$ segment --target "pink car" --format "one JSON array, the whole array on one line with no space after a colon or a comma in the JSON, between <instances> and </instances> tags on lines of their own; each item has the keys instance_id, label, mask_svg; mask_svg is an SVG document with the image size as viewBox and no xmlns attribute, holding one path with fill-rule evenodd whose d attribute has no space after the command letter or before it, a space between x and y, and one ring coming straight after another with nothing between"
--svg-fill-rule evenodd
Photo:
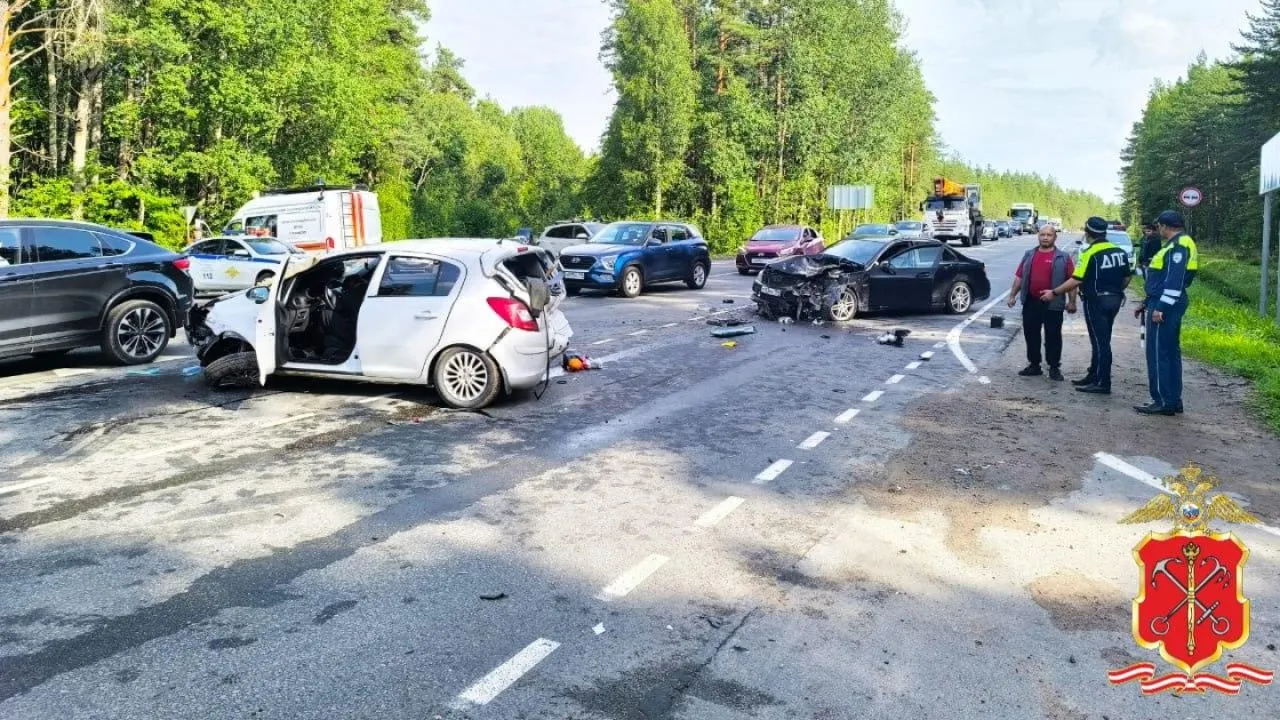
<instances>
[{"instance_id":1,"label":"pink car","mask_svg":"<svg viewBox=\"0 0 1280 720\"><path fill-rule=\"evenodd\" d=\"M820 255L825 249L825 243L819 232L809 226L793 225L773 225L761 229L737 252L736 263L738 272L744 276L761 271L767 264L779 258L800 255Z\"/></svg>"}]
</instances>

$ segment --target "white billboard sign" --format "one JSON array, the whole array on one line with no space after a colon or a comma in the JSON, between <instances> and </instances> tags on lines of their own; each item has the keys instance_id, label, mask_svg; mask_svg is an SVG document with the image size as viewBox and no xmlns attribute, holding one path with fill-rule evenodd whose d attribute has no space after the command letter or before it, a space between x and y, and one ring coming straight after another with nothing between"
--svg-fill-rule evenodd
<instances>
[{"instance_id":1,"label":"white billboard sign","mask_svg":"<svg viewBox=\"0 0 1280 720\"><path fill-rule=\"evenodd\" d=\"M829 186L829 209L838 210L867 210L872 209L874 202L874 188L870 186L860 186L849 185L845 186Z\"/></svg>"},{"instance_id":2,"label":"white billboard sign","mask_svg":"<svg viewBox=\"0 0 1280 720\"><path fill-rule=\"evenodd\" d=\"M1264 194L1280 189L1280 134L1270 140L1261 148L1260 194Z\"/></svg>"}]
</instances>

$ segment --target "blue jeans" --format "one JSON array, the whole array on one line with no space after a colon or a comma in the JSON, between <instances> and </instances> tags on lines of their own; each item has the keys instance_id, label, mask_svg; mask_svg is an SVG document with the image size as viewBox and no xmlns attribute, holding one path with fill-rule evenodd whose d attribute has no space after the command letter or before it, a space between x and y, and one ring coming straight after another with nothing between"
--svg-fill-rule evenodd
<instances>
[{"instance_id":1,"label":"blue jeans","mask_svg":"<svg viewBox=\"0 0 1280 720\"><path fill-rule=\"evenodd\" d=\"M1146 310L1146 350L1150 392L1154 405L1167 409L1176 409L1182 406L1182 357L1180 345L1180 332L1187 305L1183 302L1171 308L1160 303ZM1157 309L1163 313L1163 322L1158 324L1152 321L1152 315Z\"/></svg>"}]
</instances>

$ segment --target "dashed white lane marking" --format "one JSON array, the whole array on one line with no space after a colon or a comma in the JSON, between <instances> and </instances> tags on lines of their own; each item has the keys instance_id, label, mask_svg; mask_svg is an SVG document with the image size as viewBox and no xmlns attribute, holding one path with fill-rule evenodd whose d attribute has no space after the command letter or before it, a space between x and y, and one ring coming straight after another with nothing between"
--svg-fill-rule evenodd
<instances>
[{"instance_id":1,"label":"dashed white lane marking","mask_svg":"<svg viewBox=\"0 0 1280 720\"><path fill-rule=\"evenodd\" d=\"M829 432L819 431L814 433L803 441L798 447L800 449L810 450L815 448L831 435Z\"/></svg>"},{"instance_id":2,"label":"dashed white lane marking","mask_svg":"<svg viewBox=\"0 0 1280 720\"><path fill-rule=\"evenodd\" d=\"M194 359L187 356L163 356L155 358L151 363L157 363L168 362L187 359Z\"/></svg>"},{"instance_id":3,"label":"dashed white lane marking","mask_svg":"<svg viewBox=\"0 0 1280 720\"><path fill-rule=\"evenodd\" d=\"M9 485L0 486L0 496L19 492L23 490L57 481L61 478L55 477L44 477L25 482Z\"/></svg>"},{"instance_id":4,"label":"dashed white lane marking","mask_svg":"<svg viewBox=\"0 0 1280 720\"><path fill-rule=\"evenodd\" d=\"M399 393L393 392L376 396L359 399L357 404L371 404L383 400L395 397Z\"/></svg>"},{"instance_id":5,"label":"dashed white lane marking","mask_svg":"<svg viewBox=\"0 0 1280 720\"><path fill-rule=\"evenodd\" d=\"M901 382L906 377L901 374L895 374L886 381L886 384L897 384Z\"/></svg>"},{"instance_id":6,"label":"dashed white lane marking","mask_svg":"<svg viewBox=\"0 0 1280 720\"><path fill-rule=\"evenodd\" d=\"M657 554L651 554L639 563L621 574L595 597L603 602L608 602L625 597L655 572L669 561L668 557Z\"/></svg>"},{"instance_id":7,"label":"dashed white lane marking","mask_svg":"<svg viewBox=\"0 0 1280 720\"><path fill-rule=\"evenodd\" d=\"M921 359L926 361L930 360L934 357L935 353L932 351L928 351L921 354Z\"/></svg>"},{"instance_id":8,"label":"dashed white lane marking","mask_svg":"<svg viewBox=\"0 0 1280 720\"><path fill-rule=\"evenodd\" d=\"M539 638L474 684L458 695L451 705L451 709L462 711L472 707L486 705L526 674L558 648L560 643L543 638Z\"/></svg>"},{"instance_id":9,"label":"dashed white lane marking","mask_svg":"<svg viewBox=\"0 0 1280 720\"><path fill-rule=\"evenodd\" d=\"M1153 488L1169 494L1173 494L1168 488L1164 487L1163 482L1155 476L1113 455L1103 452L1097 452L1094 457L1100 463ZM1251 526L1280 538L1280 529L1268 525L1260 524Z\"/></svg>"},{"instance_id":10,"label":"dashed white lane marking","mask_svg":"<svg viewBox=\"0 0 1280 720\"><path fill-rule=\"evenodd\" d=\"M786 459L781 459L776 461L756 476L753 481L754 484L764 484L773 481L792 465L793 461Z\"/></svg>"},{"instance_id":11,"label":"dashed white lane marking","mask_svg":"<svg viewBox=\"0 0 1280 720\"><path fill-rule=\"evenodd\" d=\"M259 429L268 429L290 424L311 418L317 415L314 413L304 413L298 415L287 417L258 426Z\"/></svg>"},{"instance_id":12,"label":"dashed white lane marking","mask_svg":"<svg viewBox=\"0 0 1280 720\"><path fill-rule=\"evenodd\" d=\"M1006 290L997 297L992 299L975 313L952 329L948 334L946 345L950 347L952 353L970 373L977 373L977 368L964 352L960 342L963 331L975 322L991 308L1008 296L1010 290Z\"/></svg>"},{"instance_id":13,"label":"dashed white lane marking","mask_svg":"<svg viewBox=\"0 0 1280 720\"><path fill-rule=\"evenodd\" d=\"M98 370L90 368L60 368L52 371L55 376L60 377L70 377L97 373Z\"/></svg>"},{"instance_id":14,"label":"dashed white lane marking","mask_svg":"<svg viewBox=\"0 0 1280 720\"><path fill-rule=\"evenodd\" d=\"M863 398L862 397L862 402L867 403L872 403L876 401L885 394L883 393L885 392L877 390L870 393Z\"/></svg>"},{"instance_id":15,"label":"dashed white lane marking","mask_svg":"<svg viewBox=\"0 0 1280 720\"><path fill-rule=\"evenodd\" d=\"M935 350L936 349L942 349L946 347L947 346L946 342L939 342L934 345Z\"/></svg>"},{"instance_id":16,"label":"dashed white lane marking","mask_svg":"<svg viewBox=\"0 0 1280 720\"><path fill-rule=\"evenodd\" d=\"M707 511L695 521L695 525L706 528L713 527L730 514L746 501L741 497L731 496L713 508Z\"/></svg>"},{"instance_id":17,"label":"dashed white lane marking","mask_svg":"<svg viewBox=\"0 0 1280 720\"><path fill-rule=\"evenodd\" d=\"M648 334L650 331L647 329L642 329L634 332L628 333L628 336L638 336Z\"/></svg>"},{"instance_id":18,"label":"dashed white lane marking","mask_svg":"<svg viewBox=\"0 0 1280 720\"><path fill-rule=\"evenodd\" d=\"M846 424L853 420L860 413L860 409L849 409L837 417L834 421L838 424Z\"/></svg>"},{"instance_id":19,"label":"dashed white lane marking","mask_svg":"<svg viewBox=\"0 0 1280 720\"><path fill-rule=\"evenodd\" d=\"M663 329L672 328L672 327L676 327L679 323L675 322L671 322L673 323L668 323L661 326L659 326Z\"/></svg>"},{"instance_id":20,"label":"dashed white lane marking","mask_svg":"<svg viewBox=\"0 0 1280 720\"><path fill-rule=\"evenodd\" d=\"M603 345L614 341L612 338L607 338L591 343L591 345L596 346Z\"/></svg>"},{"instance_id":21,"label":"dashed white lane marking","mask_svg":"<svg viewBox=\"0 0 1280 720\"><path fill-rule=\"evenodd\" d=\"M706 316L699 316L691 318L686 322L695 322L706 319Z\"/></svg>"},{"instance_id":22,"label":"dashed white lane marking","mask_svg":"<svg viewBox=\"0 0 1280 720\"><path fill-rule=\"evenodd\" d=\"M906 366L906 370L916 370L920 368L922 364L920 361L915 361L910 363Z\"/></svg>"},{"instance_id":23,"label":"dashed white lane marking","mask_svg":"<svg viewBox=\"0 0 1280 720\"><path fill-rule=\"evenodd\" d=\"M981 384L987 385L991 383L990 377L985 376L978 377Z\"/></svg>"},{"instance_id":24,"label":"dashed white lane marking","mask_svg":"<svg viewBox=\"0 0 1280 720\"><path fill-rule=\"evenodd\" d=\"M594 634L597 635L603 634L606 630L603 623L599 623L592 628Z\"/></svg>"}]
</instances>

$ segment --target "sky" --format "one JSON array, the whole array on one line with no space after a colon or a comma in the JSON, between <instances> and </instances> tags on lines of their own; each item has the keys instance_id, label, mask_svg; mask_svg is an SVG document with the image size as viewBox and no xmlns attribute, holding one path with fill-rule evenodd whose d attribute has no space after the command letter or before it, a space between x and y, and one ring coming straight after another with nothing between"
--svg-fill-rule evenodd
<instances>
[{"instance_id":1,"label":"sky","mask_svg":"<svg viewBox=\"0 0 1280 720\"><path fill-rule=\"evenodd\" d=\"M1064 186L1092 191L1109 200L1118 199L1119 154L1155 79L1176 80L1202 50L1211 58L1225 57L1247 23L1245 13L1258 10L1256 0L895 0L907 24L904 44L918 54L927 84L936 97L937 127L943 143L970 163L999 169L1031 171L1056 178ZM586 150L596 150L613 105L610 77L599 61L600 36L610 19L604 0L431 0L432 18L424 29L430 46L441 43L465 59L464 74L477 90L506 106L547 105L561 112L570 135Z\"/></svg>"}]
</instances>

